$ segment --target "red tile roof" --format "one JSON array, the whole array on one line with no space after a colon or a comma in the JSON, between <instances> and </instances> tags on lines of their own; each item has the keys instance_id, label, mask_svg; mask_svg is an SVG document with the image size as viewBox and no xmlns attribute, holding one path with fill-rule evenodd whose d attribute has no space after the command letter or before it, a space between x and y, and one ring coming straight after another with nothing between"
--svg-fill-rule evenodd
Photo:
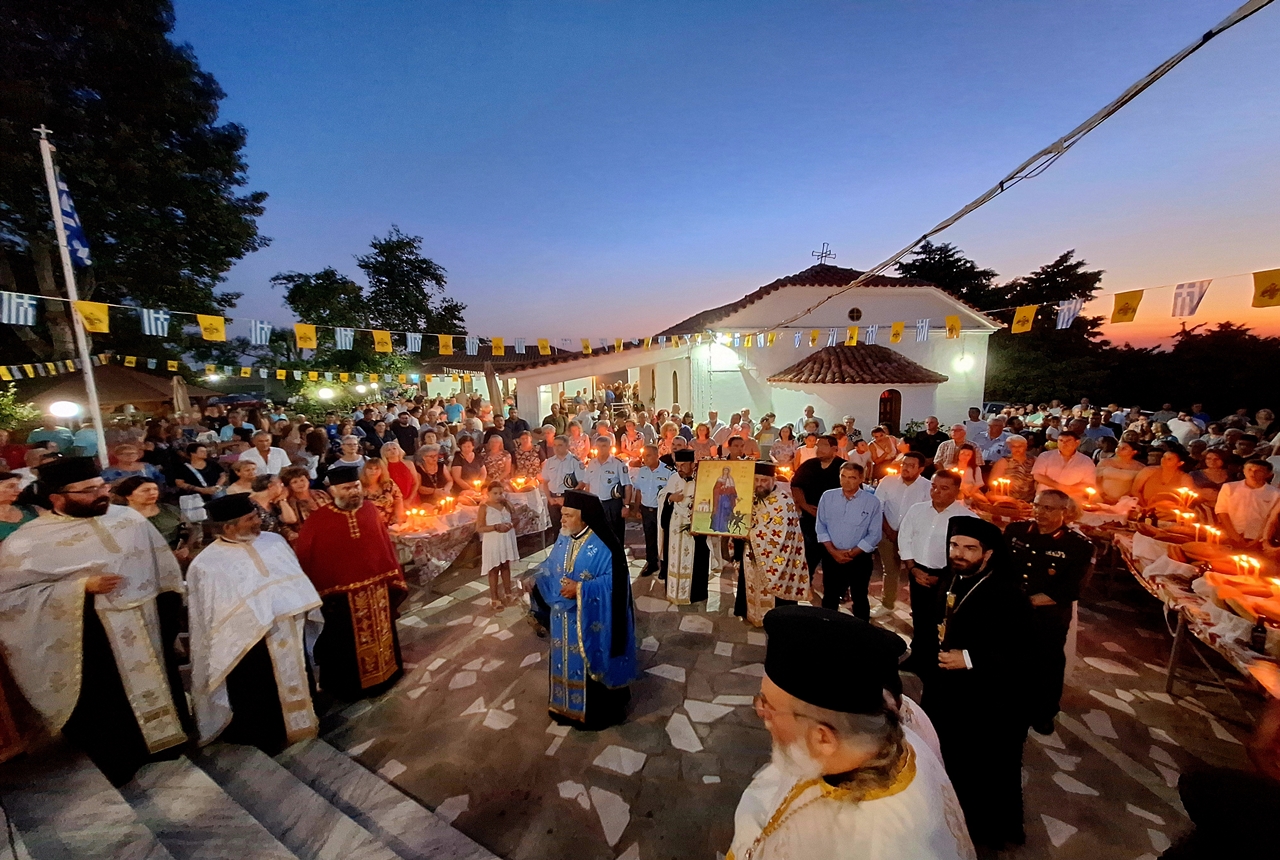
<instances>
[{"instance_id":1,"label":"red tile roof","mask_svg":"<svg viewBox=\"0 0 1280 860\"><path fill-rule=\"evenodd\" d=\"M731 303L699 313L680 322L659 333L661 335L685 334L704 331L731 314L746 307L787 286L814 286L836 288L846 286L865 273L853 269L823 264L819 264L793 275L780 278ZM867 287L935 287L931 282L917 279L886 276L881 275L872 278L863 285Z\"/></svg>"},{"instance_id":2,"label":"red tile roof","mask_svg":"<svg viewBox=\"0 0 1280 860\"><path fill-rule=\"evenodd\" d=\"M824 348L768 378L771 383L792 384L938 384L948 381L948 377L928 369L887 347L871 344L862 344L855 346L836 345Z\"/></svg>"}]
</instances>

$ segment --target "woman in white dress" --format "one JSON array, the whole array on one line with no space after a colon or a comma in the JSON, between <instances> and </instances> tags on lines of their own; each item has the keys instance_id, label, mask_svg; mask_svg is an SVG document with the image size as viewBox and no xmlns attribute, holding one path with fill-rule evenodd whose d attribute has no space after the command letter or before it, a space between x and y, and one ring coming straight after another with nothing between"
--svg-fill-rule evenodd
<instances>
[{"instance_id":1,"label":"woman in white dress","mask_svg":"<svg viewBox=\"0 0 1280 860\"><path fill-rule=\"evenodd\" d=\"M520 560L513 520L513 508L506 498L503 484L495 481L487 485L477 516L477 528L482 540L482 568L488 575L492 611L499 611L506 605L514 602L510 577L510 563Z\"/></svg>"}]
</instances>

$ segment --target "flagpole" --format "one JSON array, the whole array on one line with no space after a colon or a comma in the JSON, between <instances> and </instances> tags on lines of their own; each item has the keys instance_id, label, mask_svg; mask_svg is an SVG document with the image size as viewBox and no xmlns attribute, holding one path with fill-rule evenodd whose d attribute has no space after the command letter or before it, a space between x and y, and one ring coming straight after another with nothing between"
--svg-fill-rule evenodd
<instances>
[{"instance_id":1,"label":"flagpole","mask_svg":"<svg viewBox=\"0 0 1280 860\"><path fill-rule=\"evenodd\" d=\"M62 218L52 154L54 149L48 139L49 130L43 125L33 130L40 135L39 141L66 288L71 304L70 309L78 353L82 364L88 402L88 410L93 419L98 449L99 462L104 465L109 461L104 429L104 421L100 406L86 334L75 304L79 299L65 228Z\"/></svg>"}]
</instances>

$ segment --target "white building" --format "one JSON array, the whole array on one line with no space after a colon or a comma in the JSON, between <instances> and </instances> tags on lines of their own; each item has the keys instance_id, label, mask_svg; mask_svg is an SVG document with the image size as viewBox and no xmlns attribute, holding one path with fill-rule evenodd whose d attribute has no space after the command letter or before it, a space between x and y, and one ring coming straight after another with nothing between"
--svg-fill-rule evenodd
<instances>
[{"instance_id":1,"label":"white building","mask_svg":"<svg viewBox=\"0 0 1280 860\"><path fill-rule=\"evenodd\" d=\"M733 412L748 406L754 419L773 411L781 424L794 422L810 403L829 425L848 413L865 433L878 422L897 430L908 422L936 414L944 423L964 419L968 407L982 405L988 337L1001 326L967 304L925 281L882 276L830 300L774 333L773 346L744 345L741 335L766 329L827 298L833 291L852 282L861 272L828 265L817 265L795 275L779 279L731 303L699 313L655 335L648 349L643 342L594 350L591 355L567 353L503 363L498 372L516 381L517 405L533 421L546 414L563 389L568 396L619 380L640 384L641 397L652 407L670 409L674 403L702 420L710 409L719 411L723 421ZM960 319L960 335L948 339L945 320L949 315ZM847 327L859 325L859 345L843 346ZM890 326L896 322L906 323L900 343L890 343ZM928 339L917 343L917 321L928 319ZM875 345L866 344L870 325L878 325ZM827 346L834 328L837 346ZM810 345L813 330L818 330L816 346Z\"/></svg>"}]
</instances>

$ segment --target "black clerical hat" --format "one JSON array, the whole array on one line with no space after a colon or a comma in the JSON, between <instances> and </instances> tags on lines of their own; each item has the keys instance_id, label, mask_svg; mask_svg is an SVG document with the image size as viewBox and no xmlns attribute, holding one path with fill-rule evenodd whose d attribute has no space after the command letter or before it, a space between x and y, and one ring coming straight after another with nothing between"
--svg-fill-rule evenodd
<instances>
[{"instance_id":1,"label":"black clerical hat","mask_svg":"<svg viewBox=\"0 0 1280 860\"><path fill-rule=\"evenodd\" d=\"M592 493L572 489L566 491L563 496L563 507L583 511L584 521L597 512L603 518L603 508L598 498Z\"/></svg>"},{"instance_id":2,"label":"black clerical hat","mask_svg":"<svg viewBox=\"0 0 1280 860\"><path fill-rule=\"evenodd\" d=\"M237 493L222 496L208 501L204 506L210 520L214 522L229 522L256 511L255 506L247 493Z\"/></svg>"},{"instance_id":3,"label":"black clerical hat","mask_svg":"<svg viewBox=\"0 0 1280 860\"><path fill-rule=\"evenodd\" d=\"M883 707L883 689L899 694L901 689L897 673L898 659L907 647L902 639L894 633L857 618L828 609L796 605L776 608L764 615L764 626L768 636L765 671L771 681L789 694L810 705L843 713L879 714ZM818 655L841 655L834 663Z\"/></svg>"},{"instance_id":4,"label":"black clerical hat","mask_svg":"<svg viewBox=\"0 0 1280 860\"><path fill-rule=\"evenodd\" d=\"M360 481L360 471L358 467L354 466L338 466L329 469L326 476L329 486L335 486Z\"/></svg>"},{"instance_id":5,"label":"black clerical hat","mask_svg":"<svg viewBox=\"0 0 1280 860\"><path fill-rule=\"evenodd\" d=\"M38 467L38 476L43 489L50 493L57 493L67 486L89 480L100 476L100 471L92 457L64 457L43 464Z\"/></svg>"},{"instance_id":6,"label":"black clerical hat","mask_svg":"<svg viewBox=\"0 0 1280 860\"><path fill-rule=\"evenodd\" d=\"M755 461L754 472L757 475L769 476L772 477L776 475L776 466L772 463L761 461Z\"/></svg>"},{"instance_id":7,"label":"black clerical hat","mask_svg":"<svg viewBox=\"0 0 1280 860\"><path fill-rule=\"evenodd\" d=\"M1003 547L1003 534L996 525L976 517L962 516L951 517L948 526L948 542L952 536L960 535L973 538L979 541L986 550L998 549Z\"/></svg>"},{"instance_id":8,"label":"black clerical hat","mask_svg":"<svg viewBox=\"0 0 1280 860\"><path fill-rule=\"evenodd\" d=\"M695 462L695 452L690 449L682 449L672 453L673 458L676 463L689 462Z\"/></svg>"}]
</instances>

